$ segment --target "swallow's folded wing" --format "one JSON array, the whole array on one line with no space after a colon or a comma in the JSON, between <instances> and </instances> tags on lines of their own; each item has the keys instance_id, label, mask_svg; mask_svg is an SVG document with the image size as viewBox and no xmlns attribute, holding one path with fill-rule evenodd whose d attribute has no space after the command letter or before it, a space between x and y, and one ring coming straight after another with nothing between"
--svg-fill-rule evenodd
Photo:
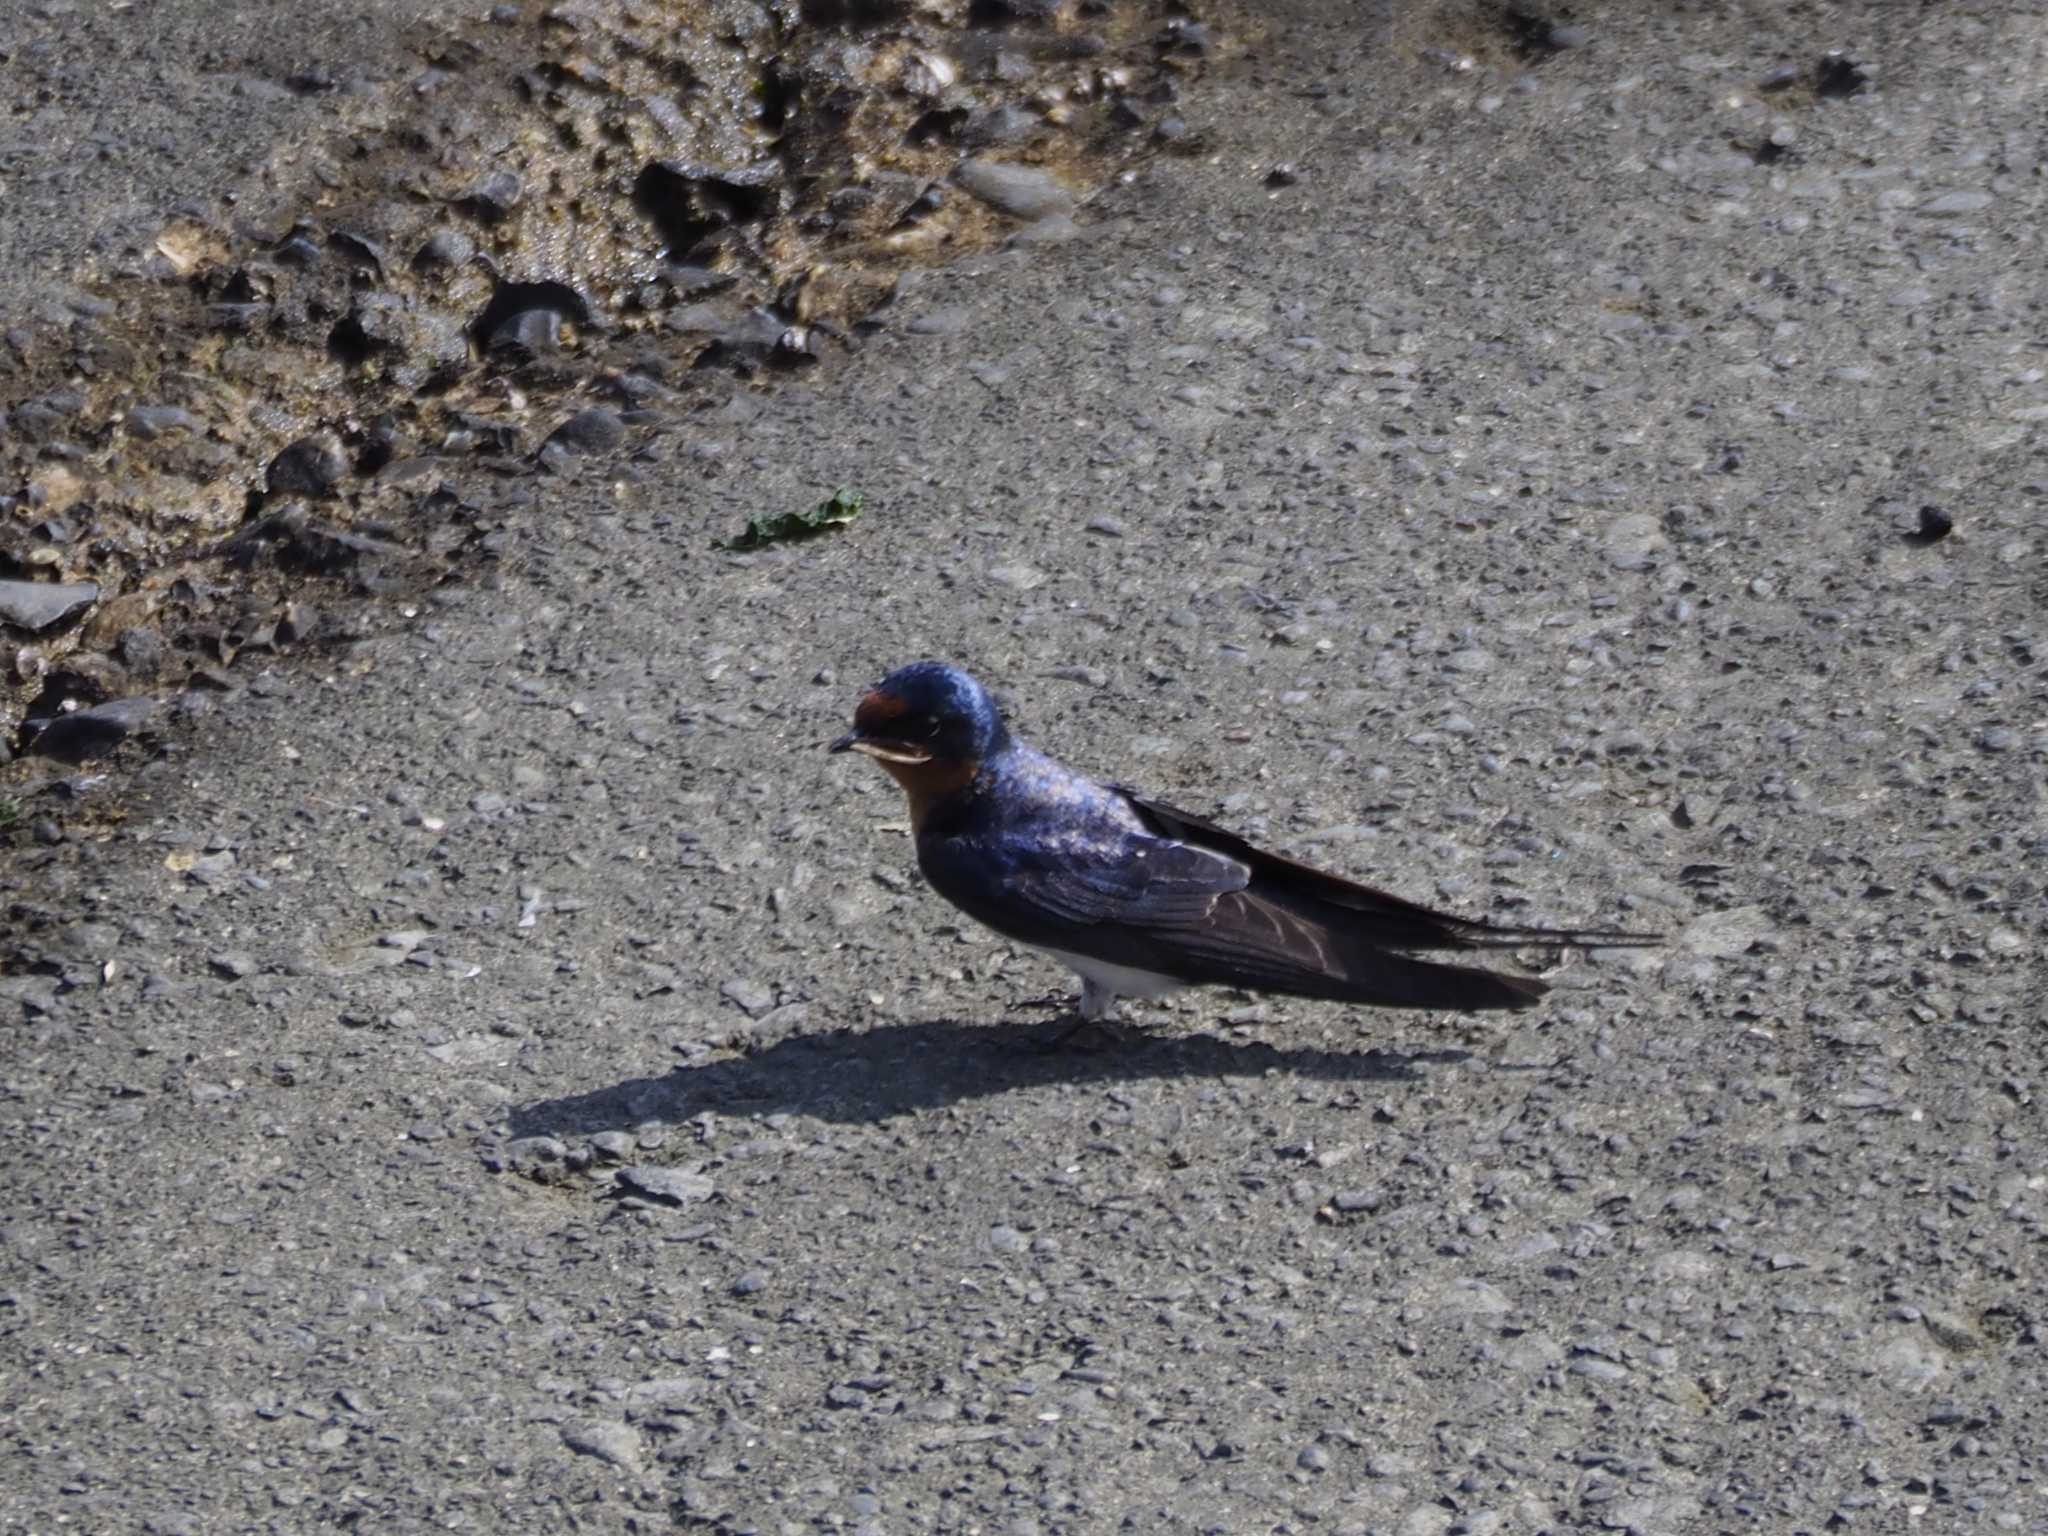
<instances>
[{"instance_id":1,"label":"swallow's folded wing","mask_svg":"<svg viewBox=\"0 0 2048 1536\"><path fill-rule=\"evenodd\" d=\"M1211 849L1117 829L1044 841L1031 835L937 842L920 850L921 867L935 889L978 920L1021 941L1110 958L1116 946L1146 939L1171 939L1208 932L1226 911L1233 913L1252 876L1244 862Z\"/></svg>"},{"instance_id":2,"label":"swallow's folded wing","mask_svg":"<svg viewBox=\"0 0 2048 1536\"><path fill-rule=\"evenodd\" d=\"M1556 929L1508 926L1444 913L1257 847L1241 836L1191 814L1118 786L1118 791L1159 836L1234 860L1250 872L1252 891L1295 903L1302 902L1337 908L1357 936L1379 946L1400 951L1519 947L1527 945L1571 945L1579 947L1638 947L1660 943L1662 936L1609 929Z\"/></svg>"},{"instance_id":3,"label":"swallow's folded wing","mask_svg":"<svg viewBox=\"0 0 2048 1536\"><path fill-rule=\"evenodd\" d=\"M1168 840L1126 836L1110 844L1060 849L1055 855L1016 861L1007 889L1013 896L1062 920L1085 924L1113 923L1168 929L1205 921L1214 911L1219 897L1244 890L1252 879L1244 863L1209 849Z\"/></svg>"}]
</instances>

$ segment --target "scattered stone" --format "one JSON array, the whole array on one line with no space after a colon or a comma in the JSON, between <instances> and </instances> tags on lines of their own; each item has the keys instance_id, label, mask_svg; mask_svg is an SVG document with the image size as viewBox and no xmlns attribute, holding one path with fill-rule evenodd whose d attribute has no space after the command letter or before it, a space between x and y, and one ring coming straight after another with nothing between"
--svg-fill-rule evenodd
<instances>
[{"instance_id":1,"label":"scattered stone","mask_svg":"<svg viewBox=\"0 0 2048 1536\"><path fill-rule=\"evenodd\" d=\"M642 1472L643 1445L639 1432L623 1422L600 1420L576 1420L563 1425L560 1432L563 1444L574 1453L593 1457L637 1476Z\"/></svg>"},{"instance_id":2,"label":"scattered stone","mask_svg":"<svg viewBox=\"0 0 2048 1536\"><path fill-rule=\"evenodd\" d=\"M675 1168L650 1165L627 1165L619 1168L614 1175L615 1184L625 1191L659 1203L678 1206L710 1198L714 1192L713 1181L704 1175Z\"/></svg>"},{"instance_id":3,"label":"scattered stone","mask_svg":"<svg viewBox=\"0 0 2048 1536\"><path fill-rule=\"evenodd\" d=\"M951 335L966 329L970 319L969 311L963 306L948 306L928 311L912 318L905 327L908 333L921 335Z\"/></svg>"},{"instance_id":4,"label":"scattered stone","mask_svg":"<svg viewBox=\"0 0 2048 1536\"><path fill-rule=\"evenodd\" d=\"M1773 925L1760 905L1744 905L1706 914L1690 923L1678 936L1677 945L1689 953L1726 958L1744 954L1754 942L1769 935Z\"/></svg>"},{"instance_id":5,"label":"scattered stone","mask_svg":"<svg viewBox=\"0 0 2048 1536\"><path fill-rule=\"evenodd\" d=\"M1952 191L1934 196L1920 206L1918 212L1927 217L1955 217L1981 212L1992 206L1996 199L1991 193L1979 191Z\"/></svg>"},{"instance_id":6,"label":"scattered stone","mask_svg":"<svg viewBox=\"0 0 2048 1536\"><path fill-rule=\"evenodd\" d=\"M1043 572L1025 564L1006 564L993 567L988 572L989 578L998 585L1018 592L1029 591L1041 585L1047 579Z\"/></svg>"},{"instance_id":7,"label":"scattered stone","mask_svg":"<svg viewBox=\"0 0 2048 1536\"><path fill-rule=\"evenodd\" d=\"M514 1169L525 1173L543 1168L558 1167L567 1160L568 1146L558 1138L544 1135L517 1138L506 1143L502 1150L505 1158Z\"/></svg>"},{"instance_id":8,"label":"scattered stone","mask_svg":"<svg viewBox=\"0 0 2048 1536\"><path fill-rule=\"evenodd\" d=\"M1071 215L1076 205L1074 194L1049 173L1038 169L979 158L966 160L953 171L953 180L971 195L1001 213L1027 222L1058 215Z\"/></svg>"},{"instance_id":9,"label":"scattered stone","mask_svg":"<svg viewBox=\"0 0 2048 1536\"><path fill-rule=\"evenodd\" d=\"M96 582L40 582L8 579L0 581L0 620L33 633L48 629L80 613L97 601L100 589Z\"/></svg>"},{"instance_id":10,"label":"scattered stone","mask_svg":"<svg viewBox=\"0 0 2048 1536\"><path fill-rule=\"evenodd\" d=\"M728 981L720 987L721 996L740 1007L751 1016L758 1018L770 1011L775 1006L775 994L771 988L752 978L740 977Z\"/></svg>"},{"instance_id":11,"label":"scattered stone","mask_svg":"<svg viewBox=\"0 0 2048 1536\"><path fill-rule=\"evenodd\" d=\"M1649 513L1629 513L1615 519L1607 528L1604 541L1609 561L1617 570L1646 570L1655 563L1655 556L1668 546L1668 539L1657 515Z\"/></svg>"},{"instance_id":12,"label":"scattered stone","mask_svg":"<svg viewBox=\"0 0 2048 1536\"><path fill-rule=\"evenodd\" d=\"M1072 666L1052 669L1046 676L1055 680L1082 683L1094 688L1105 688L1109 681L1109 674L1102 669L1090 666Z\"/></svg>"},{"instance_id":13,"label":"scattered stone","mask_svg":"<svg viewBox=\"0 0 2048 1536\"><path fill-rule=\"evenodd\" d=\"M258 971L258 966L254 958L245 952L235 951L218 952L208 958L209 968L225 979L236 980L244 979Z\"/></svg>"}]
</instances>

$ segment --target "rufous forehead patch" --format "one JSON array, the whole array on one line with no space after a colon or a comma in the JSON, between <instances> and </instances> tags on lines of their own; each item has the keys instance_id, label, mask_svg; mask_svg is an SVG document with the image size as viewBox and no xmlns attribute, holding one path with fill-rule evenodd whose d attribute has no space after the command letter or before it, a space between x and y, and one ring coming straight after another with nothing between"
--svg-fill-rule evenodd
<instances>
[{"instance_id":1,"label":"rufous forehead patch","mask_svg":"<svg viewBox=\"0 0 2048 1536\"><path fill-rule=\"evenodd\" d=\"M866 693L857 706L854 718L855 729L865 729L902 716L907 712L908 704L900 696L877 689Z\"/></svg>"}]
</instances>

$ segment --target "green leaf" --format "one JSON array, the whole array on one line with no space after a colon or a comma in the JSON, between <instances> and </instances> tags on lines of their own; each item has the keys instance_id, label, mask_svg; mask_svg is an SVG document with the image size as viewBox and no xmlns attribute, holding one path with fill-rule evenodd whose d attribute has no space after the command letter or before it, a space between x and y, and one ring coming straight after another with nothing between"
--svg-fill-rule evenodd
<instances>
[{"instance_id":1,"label":"green leaf","mask_svg":"<svg viewBox=\"0 0 2048 1536\"><path fill-rule=\"evenodd\" d=\"M752 550L775 542L804 540L852 522L862 511L865 497L859 492L842 488L812 509L752 519L739 537L728 543L714 542L714 547L734 551Z\"/></svg>"}]
</instances>

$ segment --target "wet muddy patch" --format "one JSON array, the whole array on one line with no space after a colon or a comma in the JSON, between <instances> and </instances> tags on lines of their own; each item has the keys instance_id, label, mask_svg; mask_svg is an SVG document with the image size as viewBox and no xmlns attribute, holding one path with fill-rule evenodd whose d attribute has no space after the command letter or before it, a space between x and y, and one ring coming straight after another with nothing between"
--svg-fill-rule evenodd
<instances>
[{"instance_id":1,"label":"wet muddy patch","mask_svg":"<svg viewBox=\"0 0 2048 1536\"><path fill-rule=\"evenodd\" d=\"M590 4L500 5L472 29L408 39L414 66L401 92L334 96L334 117L315 141L280 150L262 177L220 204L172 209L150 239L80 274L65 312L9 319L0 344L0 663L10 700L0 750L78 759L107 751L142 720L117 710L100 729L60 721L140 692L232 686L235 659L345 637L362 600L418 589L493 553L509 482L644 457L707 404L818 366L879 322L901 275L1018 234L1064 238L1078 203L1131 158L1178 145L1181 86L1219 50L1220 22L1159 0L691 0Z\"/></svg>"}]
</instances>

